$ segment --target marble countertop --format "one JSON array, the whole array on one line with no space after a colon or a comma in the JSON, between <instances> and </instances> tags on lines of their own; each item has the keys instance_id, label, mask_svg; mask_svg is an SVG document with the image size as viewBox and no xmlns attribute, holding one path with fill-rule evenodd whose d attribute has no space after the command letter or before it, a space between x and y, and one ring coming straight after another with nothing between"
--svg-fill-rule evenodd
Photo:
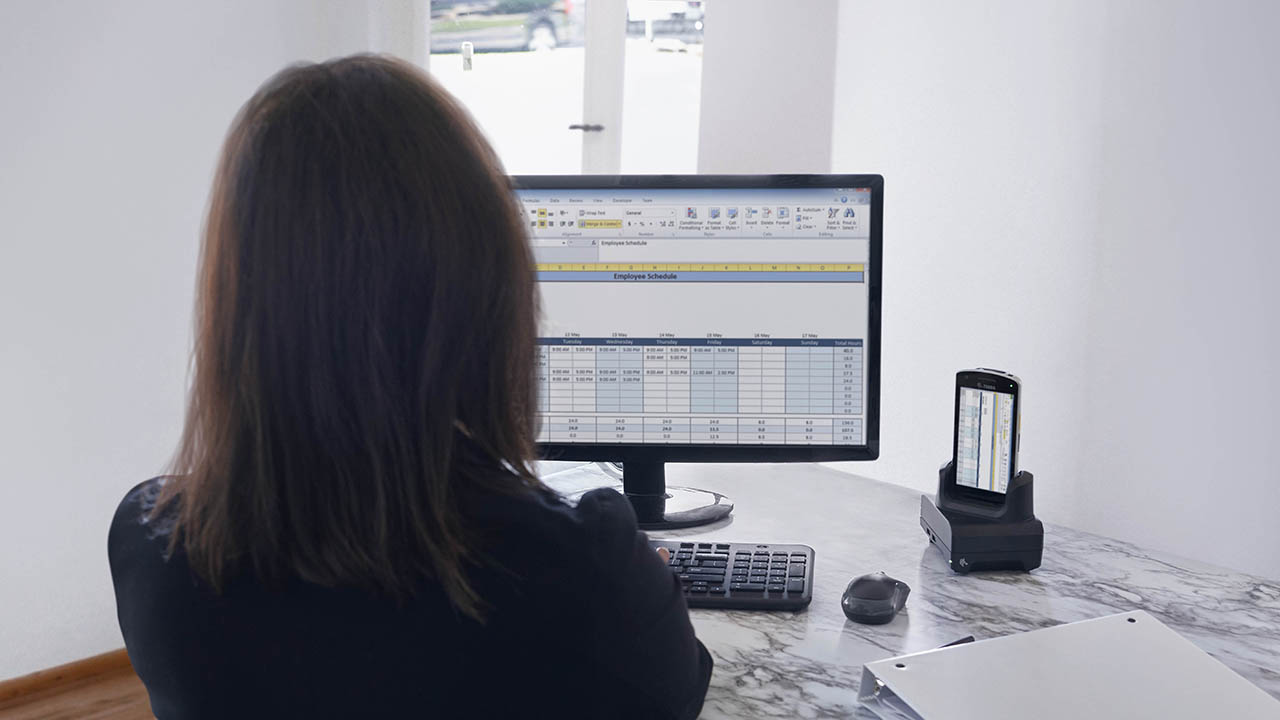
<instances>
[{"instance_id":1,"label":"marble countertop","mask_svg":"<svg viewBox=\"0 0 1280 720\"><path fill-rule=\"evenodd\" d=\"M729 519L703 528L652 533L655 537L744 542L804 543L816 549L813 604L801 612L691 611L694 627L717 663L701 718L770 718L869 717L856 703L862 663L934 648L970 634L979 640L1137 609L1144 609L1272 696L1280 699L1280 583L1150 551L1113 539L1046 524L1042 567L1030 573L997 572L954 575L919 527L919 492L815 465L671 465L667 472L667 485L701 488L727 494L737 506ZM866 626L847 620L839 606L840 596L853 576L881 570L912 587L906 608L888 625ZM617 482L591 465L568 469L543 466L549 484L567 493Z\"/></svg>"}]
</instances>

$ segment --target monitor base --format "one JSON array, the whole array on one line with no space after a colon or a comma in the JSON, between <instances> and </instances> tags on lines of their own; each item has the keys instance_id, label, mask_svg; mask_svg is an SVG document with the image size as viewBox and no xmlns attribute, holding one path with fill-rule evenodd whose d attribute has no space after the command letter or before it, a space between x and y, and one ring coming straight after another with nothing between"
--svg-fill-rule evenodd
<instances>
[{"instance_id":1,"label":"monitor base","mask_svg":"<svg viewBox=\"0 0 1280 720\"><path fill-rule=\"evenodd\" d=\"M637 512L639 527L644 530L675 529L698 526L712 523L728 517L734 507L732 501L725 496L716 492L692 488L668 488L665 494L660 497L627 495ZM640 516L640 505L653 505L656 499L665 506L658 512L649 512L643 520Z\"/></svg>"},{"instance_id":2,"label":"monitor base","mask_svg":"<svg viewBox=\"0 0 1280 720\"><path fill-rule=\"evenodd\" d=\"M663 463L627 462L622 465L624 493L631 503L636 514L639 527L646 530L685 528L709 524L726 518L733 510L733 504L726 496L712 491L690 488L667 488L665 482L665 472Z\"/></svg>"}]
</instances>

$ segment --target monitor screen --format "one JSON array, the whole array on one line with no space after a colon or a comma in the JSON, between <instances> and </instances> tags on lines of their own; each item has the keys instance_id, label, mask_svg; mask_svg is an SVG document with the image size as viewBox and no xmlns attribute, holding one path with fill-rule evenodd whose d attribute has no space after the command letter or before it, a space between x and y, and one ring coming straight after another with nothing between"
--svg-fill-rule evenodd
<instances>
[{"instance_id":1,"label":"monitor screen","mask_svg":"<svg viewBox=\"0 0 1280 720\"><path fill-rule=\"evenodd\" d=\"M868 443L868 357L870 334L871 187L844 187L696 187L521 188L518 192L534 251L541 302L537 377L541 444L564 445L720 446L724 445L862 447Z\"/></svg>"}]
</instances>

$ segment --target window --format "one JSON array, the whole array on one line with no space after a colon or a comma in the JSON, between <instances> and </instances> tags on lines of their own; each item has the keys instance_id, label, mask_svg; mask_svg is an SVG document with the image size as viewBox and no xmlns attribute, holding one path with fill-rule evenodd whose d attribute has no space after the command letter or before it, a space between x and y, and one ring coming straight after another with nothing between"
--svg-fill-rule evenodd
<instances>
[{"instance_id":1,"label":"window","mask_svg":"<svg viewBox=\"0 0 1280 720\"><path fill-rule=\"evenodd\" d=\"M430 72L468 108L495 147L508 172L515 174L573 174L582 172L685 173L696 171L704 3L666 0L592 0L589 7L583 0L432 0Z\"/></svg>"}]
</instances>

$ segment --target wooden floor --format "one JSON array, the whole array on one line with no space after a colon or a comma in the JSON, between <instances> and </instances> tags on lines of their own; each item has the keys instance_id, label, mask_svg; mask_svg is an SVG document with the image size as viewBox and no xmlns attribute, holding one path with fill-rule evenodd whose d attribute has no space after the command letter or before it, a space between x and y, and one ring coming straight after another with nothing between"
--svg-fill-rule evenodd
<instances>
[{"instance_id":1,"label":"wooden floor","mask_svg":"<svg viewBox=\"0 0 1280 720\"><path fill-rule=\"evenodd\" d=\"M154 720L144 686L131 668L121 668L106 673L84 678L0 703L0 720Z\"/></svg>"}]
</instances>

